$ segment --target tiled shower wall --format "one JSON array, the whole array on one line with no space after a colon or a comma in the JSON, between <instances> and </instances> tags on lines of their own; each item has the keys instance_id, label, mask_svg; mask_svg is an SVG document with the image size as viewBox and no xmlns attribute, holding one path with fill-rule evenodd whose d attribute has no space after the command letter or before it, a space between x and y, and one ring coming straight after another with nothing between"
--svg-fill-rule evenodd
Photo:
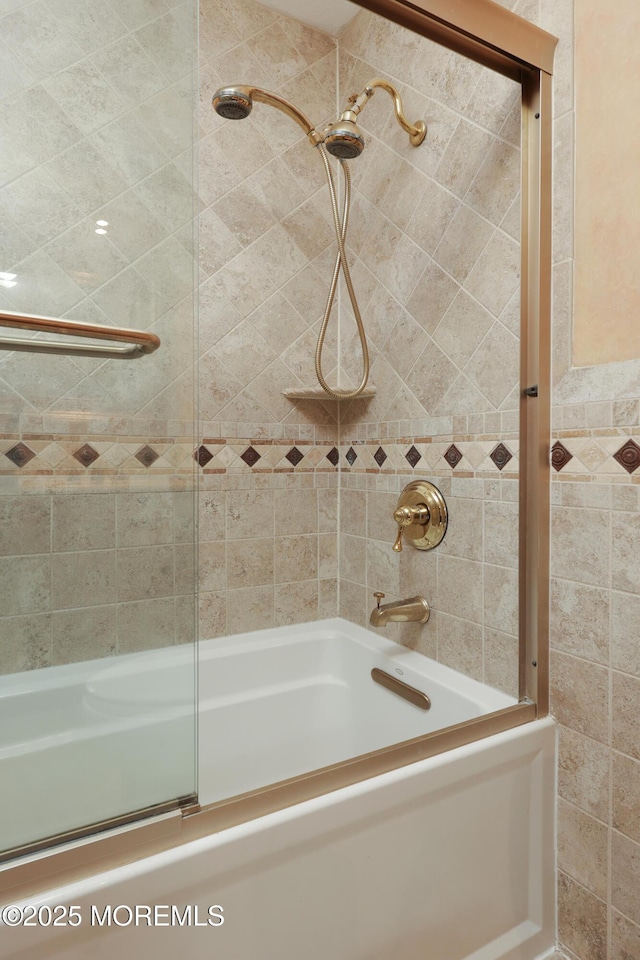
<instances>
[{"instance_id":1,"label":"tiled shower wall","mask_svg":"<svg viewBox=\"0 0 640 960\"><path fill-rule=\"evenodd\" d=\"M340 103L375 76L387 77L401 90L408 119L425 119L428 130L424 143L415 149L394 119L391 98L383 91L376 92L361 115L369 140L363 157L352 164L355 191L350 250L370 338L375 398L342 405L341 441L354 457L341 478L341 614L367 625L375 591L383 590L389 600L421 593L429 600L433 612L427 626L391 624L384 632L448 665L513 693L517 692L517 612L520 94L518 85L364 11L353 19L340 39ZM416 477L430 479L444 492L450 516L448 535L437 550L427 554L407 546L399 557L390 549L397 531L392 516L401 488ZM344 293L341 362L357 378L359 353Z\"/></svg>"},{"instance_id":2,"label":"tiled shower wall","mask_svg":"<svg viewBox=\"0 0 640 960\"><path fill-rule=\"evenodd\" d=\"M428 628L390 626L387 632L462 670L513 690L515 681L517 481L518 257L519 88L468 64L441 57L437 46L394 31L373 15L360 13L338 42L256 4L243 2L231 24L221 3L204 3L201 13L201 186L202 212L201 359L202 468L201 627L204 636L326 616L337 612L337 569L348 571L340 585L340 613L367 624L371 591L381 588L391 597L424 591L435 609ZM335 252L321 165L292 121L260 103L245 122L223 121L211 110L210 99L218 85L254 81L295 101L317 125L336 116L339 102L374 75L390 73L405 89L407 111L426 118L430 130L424 146L414 151L392 119L391 101L380 92L368 106L362 120L370 139L366 154L351 165L354 187L350 256L371 343L376 399L347 406L330 400L293 402L282 395L283 388L314 386L313 354ZM439 559L407 549L400 560L390 549L395 530L390 518L400 486L423 473L438 482L448 498L452 522ZM358 377L357 352L344 334L337 360L336 321L328 340L325 367L333 382ZM467 586L468 605L462 614L451 589L456 577ZM343 332L352 330L343 289L337 313ZM341 536L337 546L337 466L340 470ZM460 234L469 239L469 256L459 256ZM475 532L471 542L463 536L467 524ZM488 280L498 270L500 283Z\"/></svg>"},{"instance_id":3,"label":"tiled shower wall","mask_svg":"<svg viewBox=\"0 0 640 960\"><path fill-rule=\"evenodd\" d=\"M294 121L266 105L257 104L248 120L223 122L210 106L216 88L235 83L258 84L294 101L317 126L333 117L336 109L336 40L250 0L238 0L231 12L223 0L205 0L201 5L200 52L200 166L201 228L200 411L202 427L200 541L201 636L214 636L335 615L337 608L336 546L338 457L337 403L333 401L292 401L283 396L283 389L315 386L313 355L332 270L333 235L321 161ZM336 333L328 339L328 372L336 367Z\"/></svg>"},{"instance_id":4,"label":"tiled shower wall","mask_svg":"<svg viewBox=\"0 0 640 960\"><path fill-rule=\"evenodd\" d=\"M11 0L0 10L0 309L148 330L160 335L162 347L152 355L129 361L11 352L0 352L0 580L2 584L0 673L165 645L194 638L193 286L192 5L183 3ZM2 328L2 337L25 335L20 331ZM99 234L96 221L108 222Z\"/></svg>"}]
</instances>

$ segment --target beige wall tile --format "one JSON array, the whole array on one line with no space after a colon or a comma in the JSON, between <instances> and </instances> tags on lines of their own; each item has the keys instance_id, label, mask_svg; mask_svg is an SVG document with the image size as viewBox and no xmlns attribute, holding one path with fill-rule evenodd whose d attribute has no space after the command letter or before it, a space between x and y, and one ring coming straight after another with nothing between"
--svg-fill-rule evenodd
<instances>
[{"instance_id":1,"label":"beige wall tile","mask_svg":"<svg viewBox=\"0 0 640 960\"><path fill-rule=\"evenodd\" d=\"M336 579L323 579L318 582L319 589L318 602L318 615L319 619L338 616L338 584Z\"/></svg>"},{"instance_id":2,"label":"beige wall tile","mask_svg":"<svg viewBox=\"0 0 640 960\"><path fill-rule=\"evenodd\" d=\"M613 677L612 695L613 699L612 708L613 717L612 736L612 744L614 748L640 760L640 679L614 672Z\"/></svg>"},{"instance_id":3,"label":"beige wall tile","mask_svg":"<svg viewBox=\"0 0 640 960\"><path fill-rule=\"evenodd\" d=\"M199 589L206 593L224 590L228 586L243 586L249 584L235 583L228 572L227 563L228 558L233 554L234 562L234 570L240 571L242 562L241 558L246 556L244 549L246 542L252 544L257 541L221 541L206 541L199 544L198 555L198 571ZM272 541L267 541L270 547L272 552Z\"/></svg>"},{"instance_id":4,"label":"beige wall tile","mask_svg":"<svg viewBox=\"0 0 640 960\"><path fill-rule=\"evenodd\" d=\"M112 603L116 600L116 555L114 550L98 550L61 554L52 559L52 604L54 609L86 607Z\"/></svg>"},{"instance_id":5,"label":"beige wall tile","mask_svg":"<svg viewBox=\"0 0 640 960\"><path fill-rule=\"evenodd\" d=\"M640 634L640 596L612 592L612 619L611 632L612 666L622 671L640 676L640 653L638 641Z\"/></svg>"},{"instance_id":6,"label":"beige wall tile","mask_svg":"<svg viewBox=\"0 0 640 960\"><path fill-rule=\"evenodd\" d=\"M289 535L315 533L317 529L317 494L314 489L304 491L280 490L275 493L275 533L280 536Z\"/></svg>"},{"instance_id":7,"label":"beige wall tile","mask_svg":"<svg viewBox=\"0 0 640 960\"><path fill-rule=\"evenodd\" d=\"M486 625L512 635L516 635L518 631L518 582L517 569L494 566L484 563L484 618Z\"/></svg>"},{"instance_id":8,"label":"beige wall tile","mask_svg":"<svg viewBox=\"0 0 640 960\"><path fill-rule=\"evenodd\" d=\"M152 649L173 645L175 639L174 616L174 598L144 600L117 605L117 641L119 653L127 653L145 649Z\"/></svg>"},{"instance_id":9,"label":"beige wall tile","mask_svg":"<svg viewBox=\"0 0 640 960\"><path fill-rule=\"evenodd\" d=\"M434 259L459 282L463 282L471 272L476 261L492 235L493 230L488 223L469 208L461 206L455 214L434 254Z\"/></svg>"},{"instance_id":10,"label":"beige wall tile","mask_svg":"<svg viewBox=\"0 0 640 960\"><path fill-rule=\"evenodd\" d=\"M512 696L517 698L519 694L519 638L485 627L484 634L484 682Z\"/></svg>"},{"instance_id":11,"label":"beige wall tile","mask_svg":"<svg viewBox=\"0 0 640 960\"><path fill-rule=\"evenodd\" d=\"M560 798L558 805L558 868L564 872L601 899L606 901L608 890L608 831L607 827Z\"/></svg>"},{"instance_id":12,"label":"beige wall tile","mask_svg":"<svg viewBox=\"0 0 640 960\"><path fill-rule=\"evenodd\" d=\"M568 653L572 653L608 665L609 661L610 595L608 590L553 578L551 584L551 644L555 649Z\"/></svg>"},{"instance_id":13,"label":"beige wall tile","mask_svg":"<svg viewBox=\"0 0 640 960\"><path fill-rule=\"evenodd\" d=\"M438 583L437 606L439 610L452 616L458 616L463 613L467 619L481 624L483 617L483 582L482 567L479 563L458 558L440 557L438 564Z\"/></svg>"},{"instance_id":14,"label":"beige wall tile","mask_svg":"<svg viewBox=\"0 0 640 960\"><path fill-rule=\"evenodd\" d=\"M113 656L117 651L116 605L88 607L84 609L59 611L52 614L52 663L56 665ZM134 645L128 649L139 649Z\"/></svg>"},{"instance_id":15,"label":"beige wall tile","mask_svg":"<svg viewBox=\"0 0 640 960\"><path fill-rule=\"evenodd\" d=\"M614 910L612 914L612 939L611 960L631 960L635 957L640 955L640 927Z\"/></svg>"},{"instance_id":16,"label":"beige wall tile","mask_svg":"<svg viewBox=\"0 0 640 960\"><path fill-rule=\"evenodd\" d=\"M362 626L367 626L370 612L373 606L368 599L366 588L343 577L339 583L339 616Z\"/></svg>"},{"instance_id":17,"label":"beige wall tile","mask_svg":"<svg viewBox=\"0 0 640 960\"><path fill-rule=\"evenodd\" d=\"M451 360L463 370L493 324L492 316L476 301L461 289L433 333L434 339Z\"/></svg>"},{"instance_id":18,"label":"beige wall tile","mask_svg":"<svg viewBox=\"0 0 640 960\"><path fill-rule=\"evenodd\" d=\"M51 665L51 614L46 614L9 617L0 620L0 628L2 632L2 643L0 647L0 675L42 668Z\"/></svg>"},{"instance_id":19,"label":"beige wall tile","mask_svg":"<svg viewBox=\"0 0 640 960\"><path fill-rule=\"evenodd\" d=\"M0 497L0 555L31 554L49 553L51 547L51 502L48 497L30 496L20 496L18 497Z\"/></svg>"},{"instance_id":20,"label":"beige wall tile","mask_svg":"<svg viewBox=\"0 0 640 960\"><path fill-rule=\"evenodd\" d=\"M172 546L144 546L137 548L124 548L119 550L117 556L117 597L118 601L138 600L172 596L174 589L174 551Z\"/></svg>"},{"instance_id":21,"label":"beige wall tile","mask_svg":"<svg viewBox=\"0 0 640 960\"><path fill-rule=\"evenodd\" d=\"M276 583L290 583L296 581L310 580L317 577L318 569L318 535L308 535L293 537L275 537L274 567Z\"/></svg>"},{"instance_id":22,"label":"beige wall tile","mask_svg":"<svg viewBox=\"0 0 640 960\"><path fill-rule=\"evenodd\" d=\"M609 813L610 757L609 749L597 741L588 738L568 727L560 725L559 730L559 754L558 787L560 796L570 801L592 815L606 821Z\"/></svg>"},{"instance_id":23,"label":"beige wall tile","mask_svg":"<svg viewBox=\"0 0 640 960\"><path fill-rule=\"evenodd\" d=\"M117 544L122 547L126 547L172 543L174 538L173 517L173 495L169 493L141 493L139 494L119 494L117 498Z\"/></svg>"},{"instance_id":24,"label":"beige wall tile","mask_svg":"<svg viewBox=\"0 0 640 960\"><path fill-rule=\"evenodd\" d=\"M640 763L620 754L614 753L613 758L612 776L613 780L612 821L614 827L635 841L640 842Z\"/></svg>"},{"instance_id":25,"label":"beige wall tile","mask_svg":"<svg viewBox=\"0 0 640 960\"><path fill-rule=\"evenodd\" d=\"M640 513L616 512L612 519L612 588L633 593L640 593L640 561L637 546L640 535Z\"/></svg>"},{"instance_id":26,"label":"beige wall tile","mask_svg":"<svg viewBox=\"0 0 640 960\"><path fill-rule=\"evenodd\" d=\"M613 906L628 917L635 923L640 922L640 904L636 893L640 886L640 845L627 837L614 831L612 843L612 883L611 902Z\"/></svg>"},{"instance_id":27,"label":"beige wall tile","mask_svg":"<svg viewBox=\"0 0 640 960\"><path fill-rule=\"evenodd\" d=\"M608 545L611 520L608 511L589 509L578 509L563 507L557 507L552 509L552 526L554 537L551 564L552 575L588 584L601 585L608 582L609 572L609 552ZM592 534L596 529L600 532L596 539Z\"/></svg>"},{"instance_id":28,"label":"beige wall tile","mask_svg":"<svg viewBox=\"0 0 640 960\"><path fill-rule=\"evenodd\" d=\"M609 675L607 669L596 664L557 652L551 652L551 674L552 682L551 704L553 713L560 723L603 743L608 743L609 685Z\"/></svg>"},{"instance_id":29,"label":"beige wall tile","mask_svg":"<svg viewBox=\"0 0 640 960\"><path fill-rule=\"evenodd\" d=\"M213 593L201 592L199 596L198 633L200 639L213 638L226 635L226 592Z\"/></svg>"},{"instance_id":30,"label":"beige wall tile","mask_svg":"<svg viewBox=\"0 0 640 960\"><path fill-rule=\"evenodd\" d=\"M438 661L475 679L482 681L483 677L483 634L482 627L478 624L441 613L437 617L438 637Z\"/></svg>"},{"instance_id":31,"label":"beige wall tile","mask_svg":"<svg viewBox=\"0 0 640 960\"><path fill-rule=\"evenodd\" d=\"M263 537L274 536L274 501L272 495L265 491L239 490L229 492L227 496L226 515L226 533L228 540L259 536ZM285 531L279 522L277 530L281 533L294 531Z\"/></svg>"},{"instance_id":32,"label":"beige wall tile","mask_svg":"<svg viewBox=\"0 0 640 960\"><path fill-rule=\"evenodd\" d=\"M274 588L270 585L230 590L226 591L226 633L232 635L275 626Z\"/></svg>"},{"instance_id":33,"label":"beige wall tile","mask_svg":"<svg viewBox=\"0 0 640 960\"><path fill-rule=\"evenodd\" d=\"M229 541L226 547L226 585L231 589L235 589L273 583L274 573L274 539L256 538L247 540ZM208 590L214 590L223 588L212 585Z\"/></svg>"},{"instance_id":34,"label":"beige wall tile","mask_svg":"<svg viewBox=\"0 0 640 960\"><path fill-rule=\"evenodd\" d=\"M318 616L318 580L314 579L307 581L297 581L293 583L280 583L275 586L275 621L276 625L287 625L307 622L316 620Z\"/></svg>"},{"instance_id":35,"label":"beige wall tile","mask_svg":"<svg viewBox=\"0 0 640 960\"><path fill-rule=\"evenodd\" d=\"M558 903L558 932L561 943L569 948L582 960L606 960L607 950L607 908L605 903L594 896L583 887L561 872L559 878Z\"/></svg>"},{"instance_id":36,"label":"beige wall tile","mask_svg":"<svg viewBox=\"0 0 640 960\"><path fill-rule=\"evenodd\" d=\"M448 523L445 537L438 549L439 555L451 555L473 560L483 560L483 511L489 504L484 505L480 500L457 497L447 497ZM490 562L503 562L493 560Z\"/></svg>"}]
</instances>

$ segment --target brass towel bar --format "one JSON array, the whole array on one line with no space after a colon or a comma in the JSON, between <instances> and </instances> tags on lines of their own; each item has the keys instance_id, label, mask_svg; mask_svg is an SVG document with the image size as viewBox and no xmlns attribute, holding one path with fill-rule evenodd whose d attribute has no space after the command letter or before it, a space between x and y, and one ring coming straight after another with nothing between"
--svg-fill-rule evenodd
<instances>
[{"instance_id":1,"label":"brass towel bar","mask_svg":"<svg viewBox=\"0 0 640 960\"><path fill-rule=\"evenodd\" d=\"M38 332L58 334L83 338L122 342L124 346L76 343L63 341L50 341L25 338L0 337L0 350L34 351L55 354L78 354L86 356L102 355L117 358L135 358L154 352L160 345L160 339L154 334L133 329L127 329L56 319L48 317L10 312L0 312L0 326L5 326Z\"/></svg>"}]
</instances>

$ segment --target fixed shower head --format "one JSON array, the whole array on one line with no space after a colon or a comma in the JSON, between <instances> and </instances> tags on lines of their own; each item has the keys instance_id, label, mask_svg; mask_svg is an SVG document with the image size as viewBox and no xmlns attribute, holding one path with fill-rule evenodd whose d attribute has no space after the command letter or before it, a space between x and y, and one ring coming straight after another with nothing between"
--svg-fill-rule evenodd
<instances>
[{"instance_id":1,"label":"fixed shower head","mask_svg":"<svg viewBox=\"0 0 640 960\"><path fill-rule=\"evenodd\" d=\"M413 124L408 122L403 112L400 94L392 84L382 78L373 78L359 94L354 94L348 98L349 106L336 122L324 130L323 143L329 153L341 160L355 159L363 152L365 144L363 134L356 122L358 116L378 88L385 90L393 98L396 120L408 135L412 146L417 147L424 141L427 130L425 122L420 119Z\"/></svg>"},{"instance_id":2,"label":"fixed shower head","mask_svg":"<svg viewBox=\"0 0 640 960\"><path fill-rule=\"evenodd\" d=\"M341 160L348 160L357 158L363 152L365 144L363 133L354 121L343 116L325 131L323 143L329 153Z\"/></svg>"},{"instance_id":3,"label":"fixed shower head","mask_svg":"<svg viewBox=\"0 0 640 960\"><path fill-rule=\"evenodd\" d=\"M217 113L222 117L226 119L238 120L245 119L251 112L253 104L253 100L249 89L241 87L229 87L220 89L213 95L212 104Z\"/></svg>"}]
</instances>

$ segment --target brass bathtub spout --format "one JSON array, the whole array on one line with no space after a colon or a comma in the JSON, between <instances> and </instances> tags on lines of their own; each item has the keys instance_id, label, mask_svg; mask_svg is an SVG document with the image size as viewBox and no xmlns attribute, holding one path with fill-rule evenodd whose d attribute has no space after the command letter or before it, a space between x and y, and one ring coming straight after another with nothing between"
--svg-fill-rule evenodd
<instances>
[{"instance_id":1,"label":"brass bathtub spout","mask_svg":"<svg viewBox=\"0 0 640 960\"><path fill-rule=\"evenodd\" d=\"M372 611L370 617L370 624L376 627L383 627L389 622L413 622L426 623L430 615L430 608L426 599L420 596L416 596L380 606L380 599L384 597L384 593L376 593L377 605Z\"/></svg>"}]
</instances>

